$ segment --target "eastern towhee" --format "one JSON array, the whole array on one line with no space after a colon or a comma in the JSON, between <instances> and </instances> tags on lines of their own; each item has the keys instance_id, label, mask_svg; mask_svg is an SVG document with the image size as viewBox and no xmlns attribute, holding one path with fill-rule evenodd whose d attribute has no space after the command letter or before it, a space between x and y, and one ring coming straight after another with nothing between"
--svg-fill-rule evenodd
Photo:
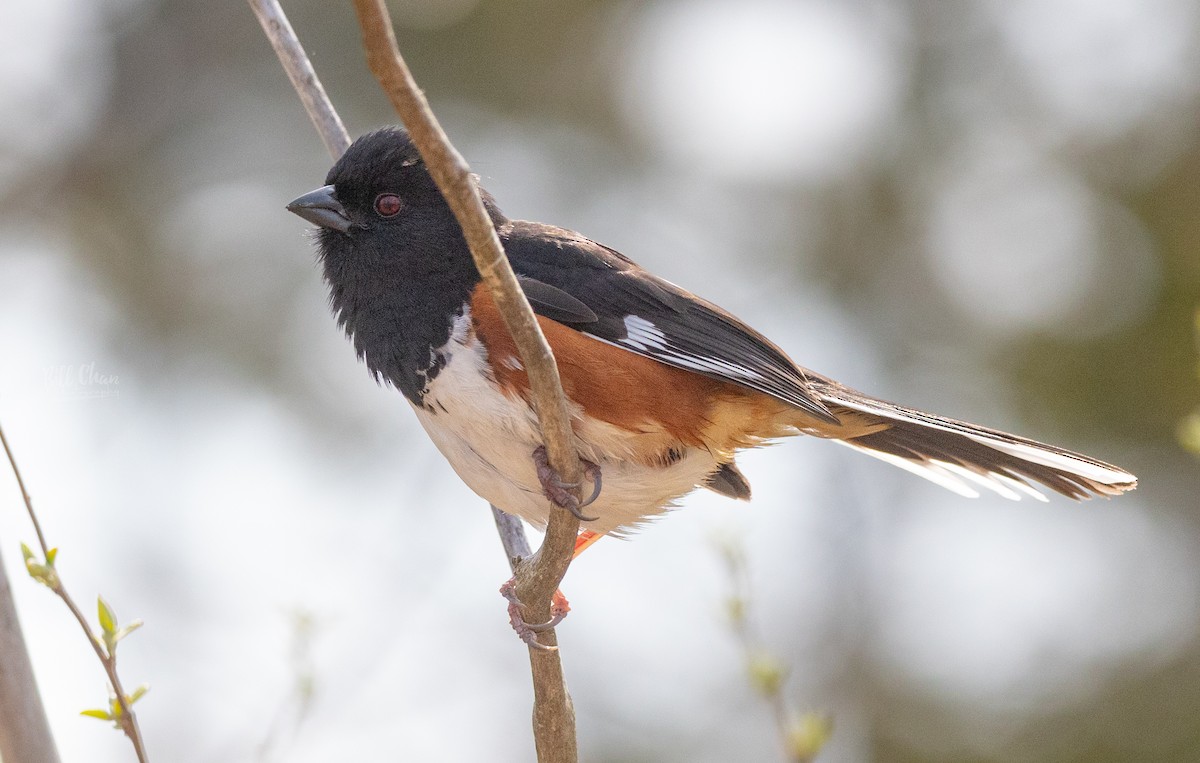
<instances>
[{"instance_id":1,"label":"eastern towhee","mask_svg":"<svg viewBox=\"0 0 1200 763\"><path fill-rule=\"evenodd\" d=\"M572 231L545 224L507 219L488 192L481 190L486 209L554 353L572 414L577 449L598 492L586 510L578 549L608 533L621 534L658 515L699 486L736 499L750 499L750 486L733 461L738 451L780 437L803 434L829 439L911 471L959 494L974 497L980 487L1016 500L1024 494L1045 501L1034 482L1075 499L1116 495L1136 487L1136 478L1125 470L1075 452L879 400L796 365L775 344L726 311L646 271L620 253ZM318 226L318 246L337 319L374 376L395 386L406 396L432 440L469 487L486 501L539 527L545 526L554 501L578 513L584 508L559 489L545 463L525 370L495 305L480 278L456 220L405 131L388 128L359 137L330 170L324 186L291 202L288 209Z\"/></svg>"}]
</instances>

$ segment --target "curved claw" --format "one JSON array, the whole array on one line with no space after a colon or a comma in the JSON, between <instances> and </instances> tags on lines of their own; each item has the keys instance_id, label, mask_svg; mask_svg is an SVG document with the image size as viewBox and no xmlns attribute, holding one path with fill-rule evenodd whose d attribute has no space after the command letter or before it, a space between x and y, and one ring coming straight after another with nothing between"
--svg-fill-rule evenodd
<instances>
[{"instance_id":1,"label":"curved claw","mask_svg":"<svg viewBox=\"0 0 1200 763\"><path fill-rule=\"evenodd\" d=\"M586 505L596 498L594 497L587 502L582 504L561 506L582 522L590 522L597 521L600 517L590 517L583 514L580 510L581 507Z\"/></svg>"},{"instance_id":2,"label":"curved claw","mask_svg":"<svg viewBox=\"0 0 1200 763\"><path fill-rule=\"evenodd\" d=\"M584 461L585 469L585 474L592 480L594 488L592 494L586 500L579 504L578 508L582 509L594 503L601 493L602 489L602 473L600 467L596 464L589 461Z\"/></svg>"},{"instance_id":3,"label":"curved claw","mask_svg":"<svg viewBox=\"0 0 1200 763\"><path fill-rule=\"evenodd\" d=\"M536 638L536 633L534 633L531 626L527 633L518 634L522 641L530 648L538 651L551 652L557 652L559 647L546 645L539 642Z\"/></svg>"},{"instance_id":4,"label":"curved claw","mask_svg":"<svg viewBox=\"0 0 1200 763\"><path fill-rule=\"evenodd\" d=\"M584 515L580 510L595 501L600 494L602 487L601 471L599 465L583 459L585 473L593 482L594 488L592 494L586 501L580 502L571 491L580 488L580 483L564 483L549 463L545 447L541 445L533 451L533 457L544 495L556 505L568 511L582 522L596 522L599 518Z\"/></svg>"},{"instance_id":5,"label":"curved claw","mask_svg":"<svg viewBox=\"0 0 1200 763\"><path fill-rule=\"evenodd\" d=\"M525 624L528 629L536 633L544 632L554 628L563 621L568 613L564 611L558 611L552 613L551 619L545 623L539 624ZM539 641L538 646L544 646Z\"/></svg>"},{"instance_id":6,"label":"curved claw","mask_svg":"<svg viewBox=\"0 0 1200 763\"><path fill-rule=\"evenodd\" d=\"M525 622L523 612L525 606L515 594L515 577L502 585L499 592L509 602L508 609L511 626L521 640L531 649L550 652L557 651L557 647L540 643L537 639L537 634L552 629L562 622L571 609L560 592L556 591L551 605L551 618L547 623L531 624Z\"/></svg>"}]
</instances>

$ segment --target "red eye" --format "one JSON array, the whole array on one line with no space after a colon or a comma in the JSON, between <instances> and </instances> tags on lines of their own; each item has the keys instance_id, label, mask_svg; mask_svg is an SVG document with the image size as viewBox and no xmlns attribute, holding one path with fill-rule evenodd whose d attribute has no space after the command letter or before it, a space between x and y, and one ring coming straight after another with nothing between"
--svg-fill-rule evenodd
<instances>
[{"instance_id":1,"label":"red eye","mask_svg":"<svg viewBox=\"0 0 1200 763\"><path fill-rule=\"evenodd\" d=\"M392 217L399 213L403 205L400 197L394 194L384 193L376 197L374 204L375 211L382 217Z\"/></svg>"}]
</instances>

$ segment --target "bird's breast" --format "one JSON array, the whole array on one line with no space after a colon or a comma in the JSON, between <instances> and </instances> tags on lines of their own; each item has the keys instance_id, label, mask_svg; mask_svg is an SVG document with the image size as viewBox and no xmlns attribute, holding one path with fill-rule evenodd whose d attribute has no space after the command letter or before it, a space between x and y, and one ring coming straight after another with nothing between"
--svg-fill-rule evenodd
<instances>
[{"instance_id":1,"label":"bird's breast","mask_svg":"<svg viewBox=\"0 0 1200 763\"><path fill-rule=\"evenodd\" d=\"M509 367L520 369L520 359L506 353L489 356L489 349L477 334L469 307L455 322L446 345L436 350L446 359L438 374L425 385L420 404L412 404L420 423L463 481L477 494L492 504L542 527L552 508L540 489L532 454L542 442L535 413L525 396L497 382L497 369ZM602 466L603 490L597 502L587 509L600 520L584 525L597 533L631 527L666 509L675 500L703 482L717 466L711 453L705 448L674 441L670 447L661 446L662 433L635 432L589 416L577 401L567 400L573 420L576 446L580 456Z\"/></svg>"}]
</instances>

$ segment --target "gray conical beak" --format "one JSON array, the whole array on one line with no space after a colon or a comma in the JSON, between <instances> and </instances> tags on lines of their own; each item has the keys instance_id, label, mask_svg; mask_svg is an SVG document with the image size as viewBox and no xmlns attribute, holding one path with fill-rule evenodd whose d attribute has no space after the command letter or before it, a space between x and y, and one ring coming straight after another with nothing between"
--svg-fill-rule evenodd
<instances>
[{"instance_id":1,"label":"gray conical beak","mask_svg":"<svg viewBox=\"0 0 1200 763\"><path fill-rule=\"evenodd\" d=\"M344 233L348 231L352 224L344 208L335 196L333 185L327 185L294 199L286 207L289 211L318 226L336 230Z\"/></svg>"}]
</instances>

